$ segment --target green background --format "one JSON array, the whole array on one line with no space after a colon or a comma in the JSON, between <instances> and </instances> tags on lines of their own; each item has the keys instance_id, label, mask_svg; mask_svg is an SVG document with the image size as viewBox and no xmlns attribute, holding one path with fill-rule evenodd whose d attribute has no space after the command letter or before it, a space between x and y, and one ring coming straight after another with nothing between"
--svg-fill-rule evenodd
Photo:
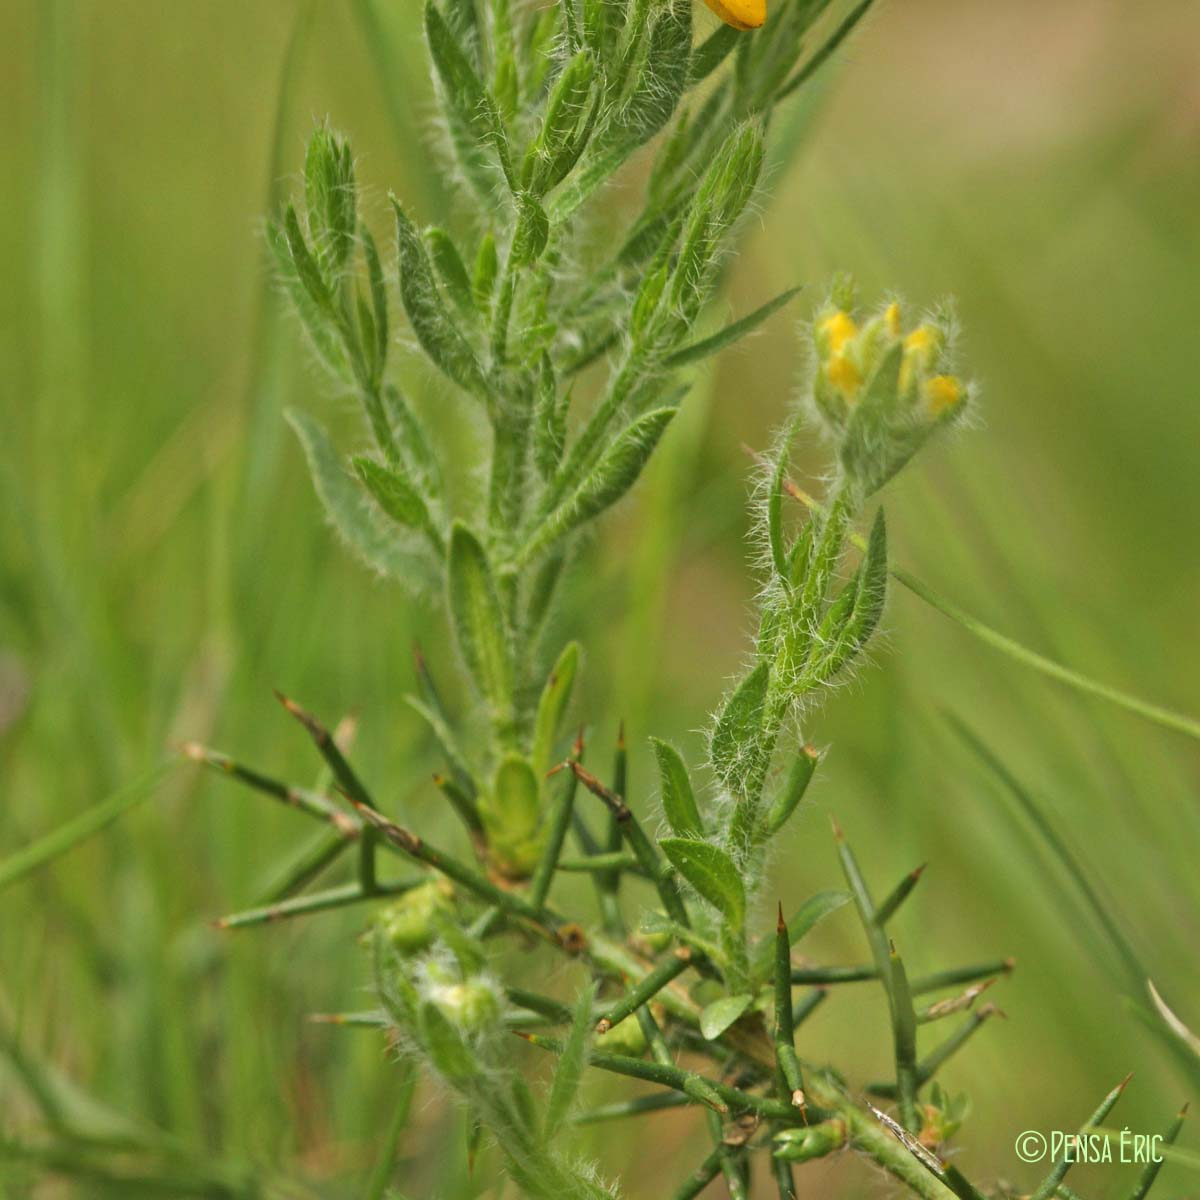
<instances>
[{"instance_id":1,"label":"green background","mask_svg":"<svg viewBox=\"0 0 1200 1200\"><path fill-rule=\"evenodd\" d=\"M328 719L359 713L356 761L390 809L431 834L449 827L429 778L434 752L403 703L415 635L442 679L453 678L452 652L433 606L371 579L331 540L281 410L296 403L352 429L351 402L327 397L263 268L261 226L272 198L293 187L311 124L325 114L353 139L367 210L382 241L389 188L426 221L445 216L414 0L345 3L10 0L0 9L0 381L0 858L93 804L193 737L302 783L315 773L310 747L270 696L276 685ZM1092 675L1193 715L1199 711L1200 446L1200 8L1080 0L992 5L883 1L840 58L791 166L772 171L712 324L803 282L800 301L705 372L636 496L611 517L575 572L562 634L581 637L589 657L578 711L600 755L624 715L634 749L632 803L653 811L649 733L673 738L698 758L701 727L745 653L754 580L744 539L751 459L783 417L805 354L799 323L837 269L853 270L867 299L895 288L916 307L956 297L969 373L982 385L974 425L900 478L887 499L896 560L995 628ZM960 1161L973 1178L1003 1178L1027 1192L1038 1177L1011 1149L1021 1129L1071 1129L1127 1071L1137 1070L1117 1123L1156 1130L1190 1094L1186 1077L1129 1012L1109 943L993 770L963 746L947 718L964 721L1030 789L1181 1016L1200 1025L1200 817L1197 742L1039 679L905 593L896 592L871 664L805 730L831 753L773 868L785 906L839 879L827 819L835 812L881 891L921 861L931 865L895 929L911 972L1012 954L1018 969L989 994L1003 1009L944 1075L975 1102ZM367 1006L361 911L239 934L218 933L208 918L253 902L275 865L310 836L300 817L185 767L112 831L0 895L0 1028L41 1071L66 1076L101 1103L172 1132L205 1155L249 1166L288 1195L357 1195L399 1091L399 1070L375 1035L306 1023L305 1013ZM603 1127L590 1149L634 1198L663 1196L705 1152L695 1113ZM885 1068L891 1055L882 999L864 984L834 995L802 1033L801 1054L838 1061L859 1084ZM467 1195L462 1115L424 1086L404 1137L398 1182L410 1197ZM0 1196L134 1195L32 1166L1 1141ZM408 380L466 481L477 457L455 402L426 374ZM39 1145L41 1123L11 1058L0 1061L0 1136ZM853 917L841 913L803 947L818 961L866 958ZM846 1159L801 1176L823 1194L878 1195L880 1179ZM1120 1194L1132 1168L1092 1167L1072 1179L1088 1195ZM824 463L815 443L797 454L796 476L812 484ZM1172 1166L1167 1191L1196 1190L1196 1175ZM488 1189L496 1162L486 1154L474 1188ZM575 977L547 958L564 994Z\"/></svg>"}]
</instances>

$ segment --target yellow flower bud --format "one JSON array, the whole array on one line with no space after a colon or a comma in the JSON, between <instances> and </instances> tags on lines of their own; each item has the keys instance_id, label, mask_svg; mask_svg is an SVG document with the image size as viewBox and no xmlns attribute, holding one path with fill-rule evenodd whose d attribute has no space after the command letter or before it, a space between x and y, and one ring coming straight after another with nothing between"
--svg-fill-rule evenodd
<instances>
[{"instance_id":1,"label":"yellow flower bud","mask_svg":"<svg viewBox=\"0 0 1200 1200\"><path fill-rule=\"evenodd\" d=\"M901 330L901 315L900 308L897 302L891 302L884 311L884 322L888 332L893 337L898 337Z\"/></svg>"},{"instance_id":2,"label":"yellow flower bud","mask_svg":"<svg viewBox=\"0 0 1200 1200\"><path fill-rule=\"evenodd\" d=\"M826 339L831 353L838 354L844 349L847 343L857 335L858 327L852 318L844 311L837 310L819 322L817 330L818 334Z\"/></svg>"},{"instance_id":3,"label":"yellow flower bud","mask_svg":"<svg viewBox=\"0 0 1200 1200\"><path fill-rule=\"evenodd\" d=\"M766 21L766 0L705 0L708 7L723 21L736 29L745 31L760 28Z\"/></svg>"},{"instance_id":4,"label":"yellow flower bud","mask_svg":"<svg viewBox=\"0 0 1200 1200\"><path fill-rule=\"evenodd\" d=\"M937 375L926 381L923 389L928 412L933 416L938 416L960 404L964 394L963 386L956 377L947 375Z\"/></svg>"},{"instance_id":5,"label":"yellow flower bud","mask_svg":"<svg viewBox=\"0 0 1200 1200\"><path fill-rule=\"evenodd\" d=\"M862 382L862 377L858 368L846 355L838 353L831 357L826 367L827 377L831 385L842 393L847 400L851 400Z\"/></svg>"},{"instance_id":6,"label":"yellow flower bud","mask_svg":"<svg viewBox=\"0 0 1200 1200\"><path fill-rule=\"evenodd\" d=\"M904 338L904 353L898 380L899 393L905 397L910 393L916 377L928 370L942 346L942 334L935 326L921 325Z\"/></svg>"}]
</instances>

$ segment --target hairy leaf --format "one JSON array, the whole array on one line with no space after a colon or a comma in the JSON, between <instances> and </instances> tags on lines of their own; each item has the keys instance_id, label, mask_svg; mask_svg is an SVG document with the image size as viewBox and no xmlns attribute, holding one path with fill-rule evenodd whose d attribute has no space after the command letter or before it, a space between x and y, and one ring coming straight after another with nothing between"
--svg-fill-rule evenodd
<instances>
[{"instance_id":1,"label":"hairy leaf","mask_svg":"<svg viewBox=\"0 0 1200 1200\"><path fill-rule=\"evenodd\" d=\"M719 910L735 930L742 928L745 919L746 898L743 880L731 857L724 851L710 843L687 838L670 837L659 840L659 845L670 862L701 896Z\"/></svg>"}]
</instances>

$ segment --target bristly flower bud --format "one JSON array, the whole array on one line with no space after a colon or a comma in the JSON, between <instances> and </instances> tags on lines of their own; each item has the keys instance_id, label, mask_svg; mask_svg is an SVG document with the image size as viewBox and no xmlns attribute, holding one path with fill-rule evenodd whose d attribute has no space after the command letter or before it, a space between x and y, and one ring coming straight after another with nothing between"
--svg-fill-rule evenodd
<instances>
[{"instance_id":1,"label":"bristly flower bud","mask_svg":"<svg viewBox=\"0 0 1200 1200\"><path fill-rule=\"evenodd\" d=\"M427 949L437 937L437 913L453 913L453 889L445 880L431 880L412 889L381 911L376 919L376 923L385 940L401 954L408 955Z\"/></svg>"},{"instance_id":2,"label":"bristly flower bud","mask_svg":"<svg viewBox=\"0 0 1200 1200\"><path fill-rule=\"evenodd\" d=\"M785 1130L776 1136L775 1157L788 1161L801 1162L824 1156L846 1144L847 1128L845 1122L838 1118L810 1126Z\"/></svg>"},{"instance_id":3,"label":"bristly flower bud","mask_svg":"<svg viewBox=\"0 0 1200 1200\"><path fill-rule=\"evenodd\" d=\"M836 444L839 460L848 482L864 497L877 490L900 469L938 427L957 421L966 409L970 389L951 367L952 322L945 315L932 316L905 334L901 307L895 300L864 320L853 312L852 291L845 285L818 314L813 326L814 366L811 386L813 405Z\"/></svg>"},{"instance_id":4,"label":"bristly flower bud","mask_svg":"<svg viewBox=\"0 0 1200 1200\"><path fill-rule=\"evenodd\" d=\"M357 194L351 149L347 141L322 124L312 135L307 151L304 175L306 211L309 229L321 267L332 274L345 268L352 252L357 228Z\"/></svg>"}]
</instances>

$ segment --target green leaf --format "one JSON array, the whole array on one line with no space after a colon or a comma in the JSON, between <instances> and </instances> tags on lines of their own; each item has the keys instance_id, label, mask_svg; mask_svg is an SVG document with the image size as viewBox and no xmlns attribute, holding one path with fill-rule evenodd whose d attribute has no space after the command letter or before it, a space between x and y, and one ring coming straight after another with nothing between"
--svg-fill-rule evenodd
<instances>
[{"instance_id":1,"label":"green leaf","mask_svg":"<svg viewBox=\"0 0 1200 1200\"><path fill-rule=\"evenodd\" d=\"M535 720L531 759L534 772L540 780L552 764L554 749L566 708L569 701L578 667L581 646L576 642L571 642L564 648L554 666L541 694Z\"/></svg>"},{"instance_id":2,"label":"green leaf","mask_svg":"<svg viewBox=\"0 0 1200 1200\"><path fill-rule=\"evenodd\" d=\"M731 857L724 851L710 843L687 838L670 837L659 840L659 845L670 862L701 896L719 910L735 930L740 930L744 925L746 898L743 880Z\"/></svg>"},{"instance_id":3,"label":"green leaf","mask_svg":"<svg viewBox=\"0 0 1200 1200\"><path fill-rule=\"evenodd\" d=\"M477 794L478 788L466 759L445 716L431 705L414 695L405 695L404 702L426 722L443 753L454 778L472 800Z\"/></svg>"},{"instance_id":4,"label":"green leaf","mask_svg":"<svg viewBox=\"0 0 1200 1200\"><path fill-rule=\"evenodd\" d=\"M510 251L510 261L515 268L529 267L538 259L546 247L549 235L549 220L543 207L531 192L522 191L517 194L518 223Z\"/></svg>"},{"instance_id":5,"label":"green leaf","mask_svg":"<svg viewBox=\"0 0 1200 1200\"><path fill-rule=\"evenodd\" d=\"M692 41L692 5L671 3L657 6L652 25L646 36L647 46L637 81L628 98L593 141L577 177L557 195L552 206L552 216L556 222L566 219L635 151L663 128L674 111L687 83Z\"/></svg>"},{"instance_id":6,"label":"green leaf","mask_svg":"<svg viewBox=\"0 0 1200 1200\"><path fill-rule=\"evenodd\" d=\"M790 945L794 947L822 920L848 903L851 898L848 892L837 890L828 890L817 893L808 899L787 922Z\"/></svg>"},{"instance_id":7,"label":"green leaf","mask_svg":"<svg viewBox=\"0 0 1200 1200\"><path fill-rule=\"evenodd\" d=\"M593 1012L595 989L594 984L583 989L576 1004L571 1028L560 1055L546 1103L544 1125L544 1138L548 1143L562 1125L575 1099L586 1063L594 1023Z\"/></svg>"},{"instance_id":8,"label":"green leaf","mask_svg":"<svg viewBox=\"0 0 1200 1200\"><path fill-rule=\"evenodd\" d=\"M563 165L573 160L576 140L573 136L588 107L588 99L595 74L595 61L589 53L581 51L572 58L559 74L547 102L541 129L530 147L522 168L522 183L536 195L542 196L563 178Z\"/></svg>"},{"instance_id":9,"label":"green leaf","mask_svg":"<svg viewBox=\"0 0 1200 1200\"><path fill-rule=\"evenodd\" d=\"M348 365L340 332L329 316L324 296L320 301L314 300L297 267L288 235L283 226L273 222L267 226L267 239L284 286L308 337L311 346L324 367L337 377L346 374Z\"/></svg>"},{"instance_id":10,"label":"green leaf","mask_svg":"<svg viewBox=\"0 0 1200 1200\"><path fill-rule=\"evenodd\" d=\"M665 815L675 834L683 837L704 835L704 829L686 766L679 752L671 744L656 738L651 738L660 773L661 797Z\"/></svg>"},{"instance_id":11,"label":"green leaf","mask_svg":"<svg viewBox=\"0 0 1200 1200\"><path fill-rule=\"evenodd\" d=\"M462 522L454 522L448 553L447 581L449 604L460 652L479 689L491 706L494 720L503 725L512 721L514 667L506 623L491 569L484 549L471 531Z\"/></svg>"},{"instance_id":12,"label":"green leaf","mask_svg":"<svg viewBox=\"0 0 1200 1200\"><path fill-rule=\"evenodd\" d=\"M392 204L396 217L401 297L412 328L425 352L436 367L466 390L482 397L487 391L484 374L473 351L453 320L436 284L430 259L423 241L398 202L393 197Z\"/></svg>"},{"instance_id":13,"label":"green leaf","mask_svg":"<svg viewBox=\"0 0 1200 1200\"><path fill-rule=\"evenodd\" d=\"M500 153L503 161L508 147L496 143L499 115L468 55L432 0L428 0L425 10L425 27L430 56L440 85L439 94L457 157L467 178L486 205L494 204L494 179L491 161L482 147L491 142Z\"/></svg>"},{"instance_id":14,"label":"green leaf","mask_svg":"<svg viewBox=\"0 0 1200 1200\"><path fill-rule=\"evenodd\" d=\"M812 746L804 746L794 760L783 789L772 804L766 818L766 827L769 834L774 835L783 827L803 799L821 757Z\"/></svg>"},{"instance_id":15,"label":"green leaf","mask_svg":"<svg viewBox=\"0 0 1200 1200\"><path fill-rule=\"evenodd\" d=\"M782 293L747 316L726 326L711 336L675 352L666 359L664 365L669 369L679 368L718 352L750 333L799 293L802 289L796 286Z\"/></svg>"},{"instance_id":16,"label":"green leaf","mask_svg":"<svg viewBox=\"0 0 1200 1200\"><path fill-rule=\"evenodd\" d=\"M663 408L645 414L622 431L569 499L546 520L531 540L525 551L527 557L595 517L620 499L636 480L648 461L665 429L677 412L678 408Z\"/></svg>"},{"instance_id":17,"label":"green leaf","mask_svg":"<svg viewBox=\"0 0 1200 1200\"><path fill-rule=\"evenodd\" d=\"M735 794L741 794L758 764L759 745L763 727L764 709L770 678L769 663L761 662L747 675L728 699L715 725L710 742L710 756L713 768L722 784Z\"/></svg>"},{"instance_id":18,"label":"green leaf","mask_svg":"<svg viewBox=\"0 0 1200 1200\"><path fill-rule=\"evenodd\" d=\"M557 468L565 448L567 411L569 406L569 394L560 402L558 395L558 381L549 355L543 353L539 367L537 394L535 405L533 439L533 455L536 468L544 480L550 480Z\"/></svg>"},{"instance_id":19,"label":"green leaf","mask_svg":"<svg viewBox=\"0 0 1200 1200\"><path fill-rule=\"evenodd\" d=\"M366 565L383 574L406 582L427 585L432 581L431 565L426 555L409 547L396 534L395 527L380 511L367 503L360 487L344 469L336 451L323 428L312 418L299 409L288 409L284 414L301 442L317 494L333 527L345 543Z\"/></svg>"},{"instance_id":20,"label":"green leaf","mask_svg":"<svg viewBox=\"0 0 1200 1200\"><path fill-rule=\"evenodd\" d=\"M489 232L481 238L477 252L472 278L472 289L476 304L482 314L486 314L490 309L499 267L497 247L494 236Z\"/></svg>"},{"instance_id":21,"label":"green leaf","mask_svg":"<svg viewBox=\"0 0 1200 1200\"><path fill-rule=\"evenodd\" d=\"M425 230L425 238L435 268L443 288L462 316L473 322L477 321L478 316L470 277L453 239L445 230L439 227L431 227Z\"/></svg>"},{"instance_id":22,"label":"green leaf","mask_svg":"<svg viewBox=\"0 0 1200 1200\"><path fill-rule=\"evenodd\" d=\"M827 648L814 670L815 677L822 681L829 679L861 653L878 625L886 601L888 570L886 525L883 510L876 513L864 560L852 584L848 585L843 595L849 603L849 612L844 612L843 596L830 610L814 643Z\"/></svg>"},{"instance_id":23,"label":"green leaf","mask_svg":"<svg viewBox=\"0 0 1200 1200\"><path fill-rule=\"evenodd\" d=\"M43 865L53 861L105 828L148 797L176 764L168 763L152 770L38 840L0 860L0 890L15 883Z\"/></svg>"},{"instance_id":24,"label":"green leaf","mask_svg":"<svg viewBox=\"0 0 1200 1200\"><path fill-rule=\"evenodd\" d=\"M742 1016L752 1003L754 997L749 994L739 994L716 1000L705 1007L700 1014L700 1030L705 1040L713 1040L719 1037Z\"/></svg>"},{"instance_id":25,"label":"green leaf","mask_svg":"<svg viewBox=\"0 0 1200 1200\"><path fill-rule=\"evenodd\" d=\"M374 328L376 341L374 354L377 365L377 374L381 374L387 360L389 344L389 320L386 287L382 266L375 240L365 224L359 229L364 251L364 255L368 270L368 277L374 317Z\"/></svg>"},{"instance_id":26,"label":"green leaf","mask_svg":"<svg viewBox=\"0 0 1200 1200\"><path fill-rule=\"evenodd\" d=\"M444 541L431 515L427 502L413 482L398 469L388 467L365 456L355 456L352 461L355 471L382 510L399 524L419 531L428 536L438 556L444 555Z\"/></svg>"}]
</instances>

